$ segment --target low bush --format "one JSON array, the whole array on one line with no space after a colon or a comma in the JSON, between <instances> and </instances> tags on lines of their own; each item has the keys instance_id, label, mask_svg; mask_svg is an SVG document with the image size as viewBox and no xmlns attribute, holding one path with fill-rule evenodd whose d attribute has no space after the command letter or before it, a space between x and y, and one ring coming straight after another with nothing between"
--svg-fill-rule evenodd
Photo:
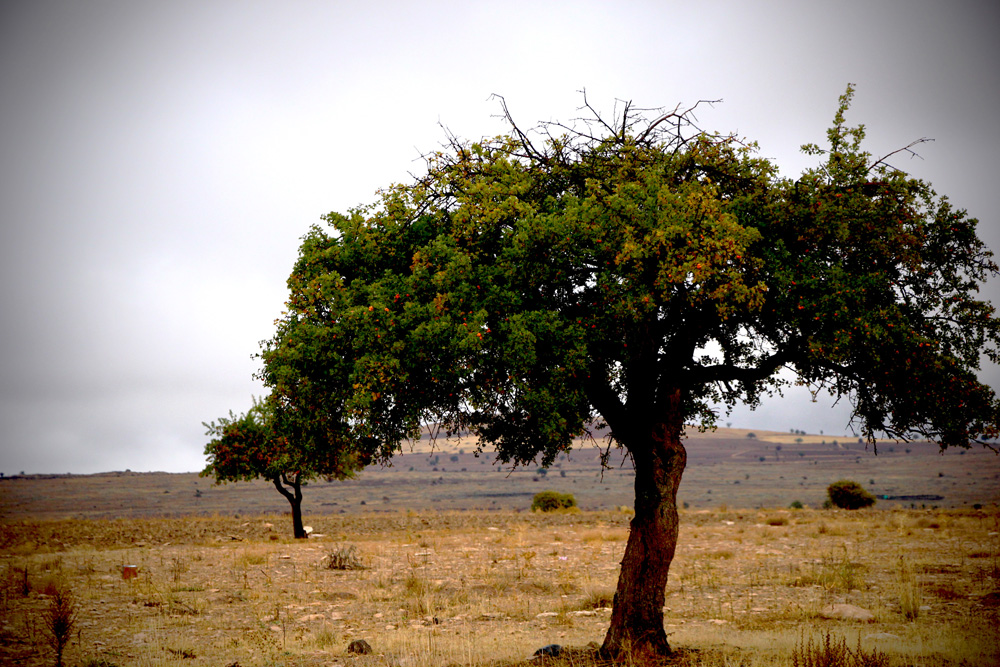
<instances>
[{"instance_id":1,"label":"low bush","mask_svg":"<svg viewBox=\"0 0 1000 667\"><path fill-rule=\"evenodd\" d=\"M576 507L576 502L575 497L571 494L565 494L554 491L543 491L534 495L531 510L534 511L549 512L570 509Z\"/></svg>"},{"instance_id":2,"label":"low bush","mask_svg":"<svg viewBox=\"0 0 1000 667\"><path fill-rule=\"evenodd\" d=\"M328 555L327 568L334 570L363 570L365 567L358 553L357 548L353 545L345 545L336 548Z\"/></svg>"},{"instance_id":3,"label":"low bush","mask_svg":"<svg viewBox=\"0 0 1000 667\"><path fill-rule=\"evenodd\" d=\"M853 510L871 506L875 504L876 500L874 496L867 492L861 485L856 482L847 480L841 480L830 485L827 490L830 503L834 506L839 508Z\"/></svg>"}]
</instances>

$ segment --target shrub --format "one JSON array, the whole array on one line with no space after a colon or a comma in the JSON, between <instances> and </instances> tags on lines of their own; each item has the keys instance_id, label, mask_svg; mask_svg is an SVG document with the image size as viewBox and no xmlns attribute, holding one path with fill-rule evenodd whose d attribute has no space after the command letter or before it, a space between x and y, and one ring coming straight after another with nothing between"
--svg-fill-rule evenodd
<instances>
[{"instance_id":1,"label":"shrub","mask_svg":"<svg viewBox=\"0 0 1000 667\"><path fill-rule=\"evenodd\" d=\"M344 545L333 550L328 556L327 568L334 570L363 570L365 567L358 553L357 548L353 545Z\"/></svg>"},{"instance_id":2,"label":"shrub","mask_svg":"<svg viewBox=\"0 0 1000 667\"><path fill-rule=\"evenodd\" d=\"M852 510L872 506L875 502L875 497L866 491L861 485L856 482L845 480L841 480L830 485L827 490L830 503L834 506L844 509Z\"/></svg>"},{"instance_id":3,"label":"shrub","mask_svg":"<svg viewBox=\"0 0 1000 667\"><path fill-rule=\"evenodd\" d=\"M568 509L576 507L576 500L572 494L564 494L554 491L543 491L534 495L531 510L536 511L548 512Z\"/></svg>"},{"instance_id":4,"label":"shrub","mask_svg":"<svg viewBox=\"0 0 1000 667\"><path fill-rule=\"evenodd\" d=\"M804 508L804 506L800 501L796 500L791 503L789 507L792 509L800 510Z\"/></svg>"}]
</instances>

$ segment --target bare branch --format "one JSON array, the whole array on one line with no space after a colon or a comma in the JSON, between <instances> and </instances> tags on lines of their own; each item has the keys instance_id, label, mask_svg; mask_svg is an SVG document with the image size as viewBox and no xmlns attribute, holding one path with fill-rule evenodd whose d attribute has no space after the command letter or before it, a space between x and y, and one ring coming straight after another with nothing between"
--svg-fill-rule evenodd
<instances>
[{"instance_id":1,"label":"bare branch","mask_svg":"<svg viewBox=\"0 0 1000 667\"><path fill-rule=\"evenodd\" d=\"M674 124L678 134L678 140L681 140L680 129L683 126L688 125L695 128L699 133L701 130L695 123L697 120L693 112L702 104L707 104L712 106L723 101L720 99L716 100L700 100L692 106L682 112L678 112L680 104L675 107L673 111L663 114L658 118L651 122L644 132L636 140L640 142L646 141L656 128L662 123L672 119L676 121Z\"/></svg>"},{"instance_id":2,"label":"bare branch","mask_svg":"<svg viewBox=\"0 0 1000 667\"><path fill-rule=\"evenodd\" d=\"M502 116L511 127L516 134L519 141L530 159L534 159L544 163L548 163L548 157L542 152L535 148L529 137L517 124L514 120L510 112L505 99L502 95L494 93L489 98L499 100L503 112Z\"/></svg>"},{"instance_id":3,"label":"bare branch","mask_svg":"<svg viewBox=\"0 0 1000 667\"><path fill-rule=\"evenodd\" d=\"M910 154L911 158L915 157L923 159L917 152L913 150L913 147L923 143L933 141L933 139L926 138L922 138L912 142L908 145L891 152L887 154L870 165L867 171L868 174L881 164L897 171L903 171L887 163L886 160L897 153L905 152Z\"/></svg>"},{"instance_id":4,"label":"bare branch","mask_svg":"<svg viewBox=\"0 0 1000 667\"><path fill-rule=\"evenodd\" d=\"M601 125L613 136L617 136L618 132L614 127L608 125L597 111L592 106L588 101L585 88L578 91L583 97L583 105L578 110L586 109L593 116L593 120L595 120ZM580 119L589 124L590 119ZM624 136L624 115L623 118L623 128L622 133ZM625 114L627 115L628 107L626 104Z\"/></svg>"}]
</instances>

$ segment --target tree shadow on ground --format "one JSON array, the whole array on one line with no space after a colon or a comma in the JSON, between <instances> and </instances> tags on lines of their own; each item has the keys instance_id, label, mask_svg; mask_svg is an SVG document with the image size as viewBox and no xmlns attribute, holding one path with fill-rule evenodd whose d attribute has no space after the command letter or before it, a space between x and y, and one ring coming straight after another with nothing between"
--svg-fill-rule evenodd
<instances>
[{"instance_id":1,"label":"tree shadow on ground","mask_svg":"<svg viewBox=\"0 0 1000 667\"><path fill-rule=\"evenodd\" d=\"M652 662L648 659L637 660L627 656L614 661L601 656L597 647L592 645L583 647L561 647L557 655L538 655L522 661L491 663L490 667L640 667L690 667L700 663L704 656L700 650L682 648L674 649L671 655L657 661Z\"/></svg>"}]
</instances>

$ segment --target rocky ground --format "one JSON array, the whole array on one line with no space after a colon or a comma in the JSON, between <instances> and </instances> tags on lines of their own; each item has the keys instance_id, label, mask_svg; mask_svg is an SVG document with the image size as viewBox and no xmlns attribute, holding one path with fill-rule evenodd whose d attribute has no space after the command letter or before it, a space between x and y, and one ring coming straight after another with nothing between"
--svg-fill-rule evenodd
<instances>
[{"instance_id":1,"label":"rocky ground","mask_svg":"<svg viewBox=\"0 0 1000 667\"><path fill-rule=\"evenodd\" d=\"M614 512L550 515L489 512L317 517L309 541L288 541L282 517L23 522L1 524L0 663L30 665L53 664L45 613L59 587L73 592L76 614L66 656L69 665L401 665L480 665L527 660L541 646L575 647L563 654L580 663L589 643L603 640L629 516ZM895 664L999 665L1000 517L995 511L716 511L683 512L681 542L672 568L665 612L667 632L688 665L786 665L807 640L827 633L887 654ZM369 655L347 651L354 640L365 640L373 651ZM136 565L138 577L123 579L124 566Z\"/></svg>"}]
</instances>

